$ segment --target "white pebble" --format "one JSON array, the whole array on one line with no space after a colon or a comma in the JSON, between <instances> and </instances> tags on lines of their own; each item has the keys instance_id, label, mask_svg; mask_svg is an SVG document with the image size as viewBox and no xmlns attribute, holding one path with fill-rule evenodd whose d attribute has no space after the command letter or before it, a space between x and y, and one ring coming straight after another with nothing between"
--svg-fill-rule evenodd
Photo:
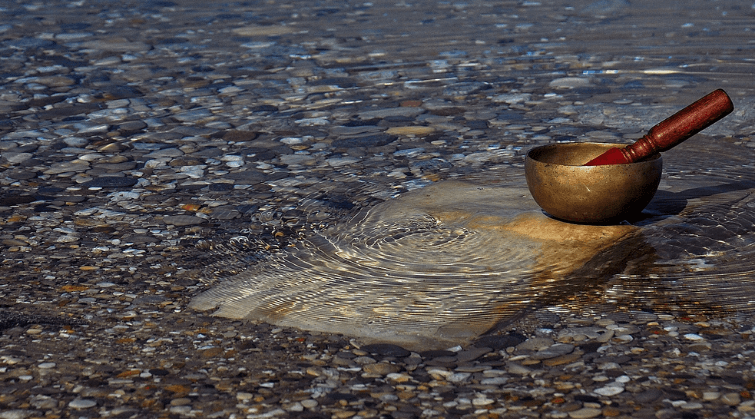
<instances>
[{"instance_id":1,"label":"white pebble","mask_svg":"<svg viewBox=\"0 0 755 419\"><path fill-rule=\"evenodd\" d=\"M624 390L624 388L616 384L612 384L607 386L596 389L594 392L600 395L607 396L613 396L622 393Z\"/></svg>"},{"instance_id":2,"label":"white pebble","mask_svg":"<svg viewBox=\"0 0 755 419\"><path fill-rule=\"evenodd\" d=\"M305 399L307 400L302 400L300 403L303 407L308 408L310 409L315 407L318 406L319 403L315 400L311 399Z\"/></svg>"},{"instance_id":3,"label":"white pebble","mask_svg":"<svg viewBox=\"0 0 755 419\"><path fill-rule=\"evenodd\" d=\"M84 409L93 407L97 405L97 404L94 400L86 399L75 399L70 402L69 401L69 406L76 409Z\"/></svg>"},{"instance_id":4,"label":"white pebble","mask_svg":"<svg viewBox=\"0 0 755 419\"><path fill-rule=\"evenodd\" d=\"M706 339L697 334L691 333L687 334L685 334L684 337L689 340L698 341L704 340Z\"/></svg>"}]
</instances>

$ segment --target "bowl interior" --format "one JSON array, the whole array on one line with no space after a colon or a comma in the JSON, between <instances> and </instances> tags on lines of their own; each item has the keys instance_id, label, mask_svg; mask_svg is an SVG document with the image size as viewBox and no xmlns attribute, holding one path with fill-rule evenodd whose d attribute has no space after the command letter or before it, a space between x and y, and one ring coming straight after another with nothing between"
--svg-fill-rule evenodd
<instances>
[{"instance_id":1,"label":"bowl interior","mask_svg":"<svg viewBox=\"0 0 755 419\"><path fill-rule=\"evenodd\" d=\"M527 156L532 159L543 163L570 166L581 166L598 156L612 148L623 147L623 145L604 143L583 142L585 143L566 143L552 144L535 148L530 151ZM630 163L630 165L642 164L661 158L660 154L657 153L640 162ZM625 165L612 165L608 166L583 166L587 169L591 167L601 168L597 170L611 170L609 166L627 166Z\"/></svg>"}]
</instances>

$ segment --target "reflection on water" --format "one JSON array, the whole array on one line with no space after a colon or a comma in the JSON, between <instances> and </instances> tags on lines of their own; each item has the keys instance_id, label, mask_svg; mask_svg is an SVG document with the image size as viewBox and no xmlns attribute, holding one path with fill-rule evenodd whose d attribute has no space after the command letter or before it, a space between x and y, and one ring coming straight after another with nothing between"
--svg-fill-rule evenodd
<instances>
[{"instance_id":1,"label":"reflection on water","mask_svg":"<svg viewBox=\"0 0 755 419\"><path fill-rule=\"evenodd\" d=\"M398 342L408 345L439 346L467 341L532 308L560 304L576 307L610 302L631 309L672 309L717 311L748 310L755 283L755 215L755 180L748 165L733 154L727 158L725 145L707 145L699 140L687 143L681 152L668 153L668 178L641 219L615 226L587 226L564 223L545 217L528 194L521 175L512 168L505 185L448 181L416 190L358 213L354 218L304 240L290 251L281 253L197 297L192 304L197 309L218 308L217 315L235 318L254 318L276 324Z\"/></svg>"}]
</instances>

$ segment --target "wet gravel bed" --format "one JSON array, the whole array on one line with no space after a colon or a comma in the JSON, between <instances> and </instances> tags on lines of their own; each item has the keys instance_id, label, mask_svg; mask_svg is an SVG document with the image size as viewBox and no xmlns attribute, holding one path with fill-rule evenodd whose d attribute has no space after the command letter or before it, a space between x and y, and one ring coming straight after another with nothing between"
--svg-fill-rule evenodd
<instances>
[{"instance_id":1,"label":"wet gravel bed","mask_svg":"<svg viewBox=\"0 0 755 419\"><path fill-rule=\"evenodd\" d=\"M390 3L295 2L254 4L183 2L11 2L0 9L0 419L43 417L373 417L396 418L435 417L749 417L755 409L751 316L729 312L712 318L663 306L644 313L610 306L552 306L527 314L472 346L441 351L411 351L391 345L369 345L346 336L318 334L244 321L231 321L185 310L191 298L216 282L286 248L313 229L321 229L395 195L445 179L494 180L508 169L518 169L529 146L582 139L629 143L654 123L715 88L726 88L737 110L705 134L746 154L753 146L753 94L748 71L752 54L752 9L702 1L679 10L642 1L616 1L584 4L525 2L498 4L434 2ZM647 19L656 13L670 16L663 24Z\"/></svg>"},{"instance_id":2,"label":"wet gravel bed","mask_svg":"<svg viewBox=\"0 0 755 419\"><path fill-rule=\"evenodd\" d=\"M147 312L110 316L102 312L86 323L76 322L65 316L45 317L21 315L5 323L0 348L3 418L54 417L210 417L410 418L425 417L509 418L528 417L569 418L616 417L748 417L755 409L752 337L754 327L750 318L710 319L638 312L605 314L567 314L545 309L511 325L505 333L480 338L474 346L414 352L393 344L362 344L345 336L317 334L208 317L177 314L164 305ZM112 292L94 294L112 299Z\"/></svg>"}]
</instances>

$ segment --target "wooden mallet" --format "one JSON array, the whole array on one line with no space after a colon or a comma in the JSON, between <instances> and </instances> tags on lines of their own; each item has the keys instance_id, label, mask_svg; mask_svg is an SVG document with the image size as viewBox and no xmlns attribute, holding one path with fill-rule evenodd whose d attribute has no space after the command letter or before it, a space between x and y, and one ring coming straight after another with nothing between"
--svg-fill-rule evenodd
<instances>
[{"instance_id":1,"label":"wooden mallet","mask_svg":"<svg viewBox=\"0 0 755 419\"><path fill-rule=\"evenodd\" d=\"M733 109L733 104L730 98L722 89L718 89L703 97L655 126L644 136L634 143L623 148L613 148L586 163L585 166L592 166L630 163L639 161L656 153L665 151L675 146L729 114Z\"/></svg>"}]
</instances>

